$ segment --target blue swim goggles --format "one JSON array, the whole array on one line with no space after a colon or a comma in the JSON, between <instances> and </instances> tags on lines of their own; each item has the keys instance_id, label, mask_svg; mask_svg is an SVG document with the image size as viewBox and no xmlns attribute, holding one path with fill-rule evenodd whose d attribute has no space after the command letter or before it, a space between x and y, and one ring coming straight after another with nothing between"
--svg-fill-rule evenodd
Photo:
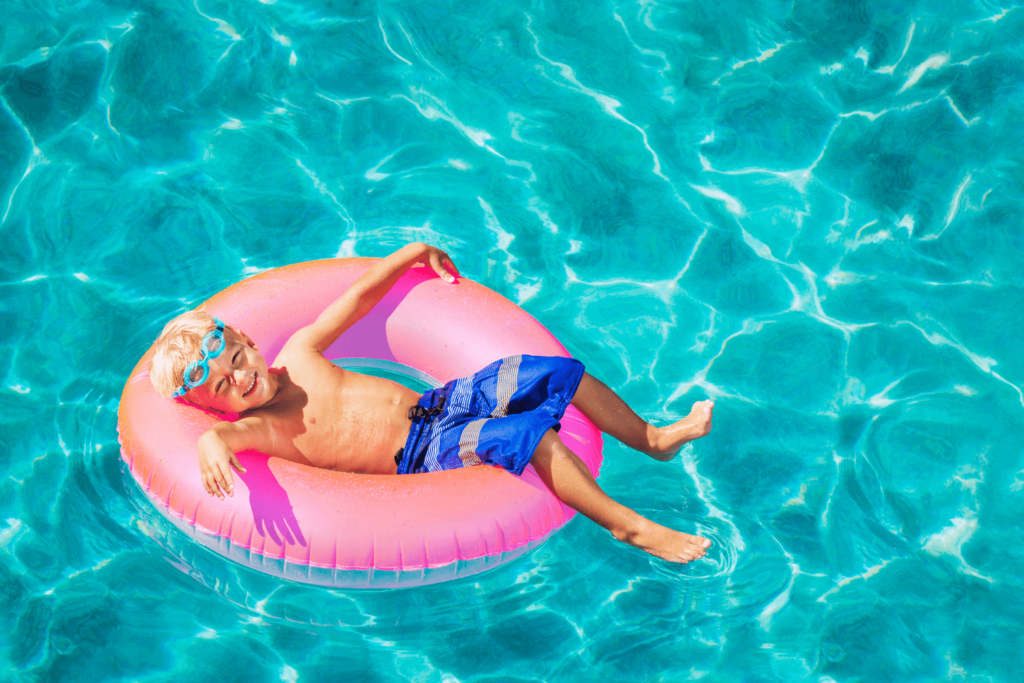
<instances>
[{"instance_id":1,"label":"blue swim goggles","mask_svg":"<svg viewBox=\"0 0 1024 683\"><path fill-rule=\"evenodd\" d=\"M201 342L202 358L192 362L187 365L183 374L184 384L173 393L172 397L176 398L182 396L189 390L205 383L209 375L209 361L219 356L225 349L224 333L225 325L220 319L215 317L214 320L216 325L215 329L205 335Z\"/></svg>"}]
</instances>

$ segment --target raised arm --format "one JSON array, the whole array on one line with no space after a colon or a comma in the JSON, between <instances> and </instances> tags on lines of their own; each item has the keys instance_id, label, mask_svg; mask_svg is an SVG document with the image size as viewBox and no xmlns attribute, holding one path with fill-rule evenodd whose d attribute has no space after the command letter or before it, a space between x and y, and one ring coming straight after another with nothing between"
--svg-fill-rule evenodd
<instances>
[{"instance_id":1,"label":"raised arm","mask_svg":"<svg viewBox=\"0 0 1024 683\"><path fill-rule=\"evenodd\" d=\"M411 243L371 266L345 293L323 311L314 323L300 330L293 335L288 344L297 343L313 347L322 354L337 338L369 312L388 292L405 272L416 263L426 264L448 283L454 283L459 272L447 254L439 249L422 243Z\"/></svg>"}]
</instances>

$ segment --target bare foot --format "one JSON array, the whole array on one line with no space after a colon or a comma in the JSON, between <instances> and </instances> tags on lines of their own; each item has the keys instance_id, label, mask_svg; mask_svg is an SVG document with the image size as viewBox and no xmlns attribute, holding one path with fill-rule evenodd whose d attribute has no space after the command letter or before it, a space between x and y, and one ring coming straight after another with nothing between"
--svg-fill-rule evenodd
<instances>
[{"instance_id":1,"label":"bare foot","mask_svg":"<svg viewBox=\"0 0 1024 683\"><path fill-rule=\"evenodd\" d=\"M704 557L707 548L711 546L711 541L705 538L679 532L657 524L649 520L645 520L637 531L627 534L615 534L618 539L626 543L634 546L650 554L675 563L686 563Z\"/></svg>"},{"instance_id":2,"label":"bare foot","mask_svg":"<svg viewBox=\"0 0 1024 683\"><path fill-rule=\"evenodd\" d=\"M662 461L668 461L674 458L682 446L689 442L706 435L711 431L714 402L710 400L705 400L694 404L689 415L685 418L672 425L658 428L652 442L655 447L648 453L652 458Z\"/></svg>"}]
</instances>

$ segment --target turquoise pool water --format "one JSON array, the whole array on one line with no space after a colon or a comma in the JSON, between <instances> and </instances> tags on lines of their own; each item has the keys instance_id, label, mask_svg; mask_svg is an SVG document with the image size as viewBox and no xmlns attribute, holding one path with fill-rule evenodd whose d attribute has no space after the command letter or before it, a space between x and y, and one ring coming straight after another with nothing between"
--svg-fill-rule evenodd
<instances>
[{"instance_id":1,"label":"turquoise pool water","mask_svg":"<svg viewBox=\"0 0 1024 683\"><path fill-rule=\"evenodd\" d=\"M1024 192L1024 8L985 2L556 2L46 1L0 2L0 606L0 681L801 681L1020 680L1024 659L1022 391ZM670 464L655 463L609 440L600 483L616 498L664 523L713 537L708 559L679 569L622 546L583 518L525 557L466 581L392 592L333 591L282 582L212 556L162 520L122 471L115 431L117 403L127 374L168 318L251 273L287 263L339 255L382 256L410 239L448 249L464 273L521 304L642 413L661 423L680 418L695 400L716 399L714 431Z\"/></svg>"}]
</instances>

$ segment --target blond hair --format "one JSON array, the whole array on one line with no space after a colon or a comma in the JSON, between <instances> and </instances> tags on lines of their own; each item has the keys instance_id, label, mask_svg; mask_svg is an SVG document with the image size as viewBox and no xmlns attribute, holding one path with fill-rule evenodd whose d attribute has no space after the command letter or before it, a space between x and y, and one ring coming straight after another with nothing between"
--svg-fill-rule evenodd
<instances>
[{"instance_id":1,"label":"blond hair","mask_svg":"<svg viewBox=\"0 0 1024 683\"><path fill-rule=\"evenodd\" d=\"M207 312L193 310L179 315L166 324L154 345L154 353L149 366L149 375L152 384L157 391L166 398L171 398L174 392L184 385L184 372L188 364L202 357L201 346L203 337L216 327L214 317Z\"/></svg>"}]
</instances>

